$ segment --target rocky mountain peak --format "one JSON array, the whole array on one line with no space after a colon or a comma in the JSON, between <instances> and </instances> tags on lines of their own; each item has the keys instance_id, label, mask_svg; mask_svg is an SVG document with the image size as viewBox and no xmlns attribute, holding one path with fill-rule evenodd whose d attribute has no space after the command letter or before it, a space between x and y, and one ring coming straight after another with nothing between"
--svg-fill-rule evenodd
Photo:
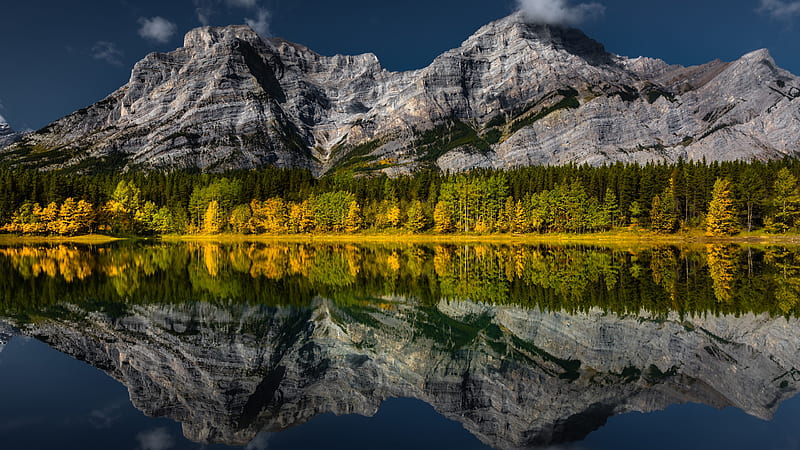
<instances>
[{"instance_id":1,"label":"rocky mountain peak","mask_svg":"<svg viewBox=\"0 0 800 450\"><path fill-rule=\"evenodd\" d=\"M0 149L12 144L17 141L22 137L22 133L18 133L7 123L6 119L2 116L0 116Z\"/></svg>"},{"instance_id":2,"label":"rocky mountain peak","mask_svg":"<svg viewBox=\"0 0 800 450\"><path fill-rule=\"evenodd\" d=\"M603 45L587 36L581 31L574 28L561 26L531 23L527 21L524 13L519 12L493 22L481 28L463 43L461 48L467 48L479 45L489 48L499 48L511 46L525 42L535 48L548 47L557 50L563 50L575 55L595 60L604 61L608 60L608 55Z\"/></svg>"},{"instance_id":3,"label":"rocky mountain peak","mask_svg":"<svg viewBox=\"0 0 800 450\"><path fill-rule=\"evenodd\" d=\"M197 47L201 48L208 48L216 44L233 42L237 39L253 43L261 41L261 39L255 31L248 25L232 25L224 27L210 27L210 26L195 28L186 33L184 40L184 48L191 48Z\"/></svg>"},{"instance_id":4,"label":"rocky mountain peak","mask_svg":"<svg viewBox=\"0 0 800 450\"><path fill-rule=\"evenodd\" d=\"M750 52L746 54L741 57L740 61L753 61L755 62L766 61L774 64L775 62L769 50L765 48L763 48Z\"/></svg>"}]
</instances>

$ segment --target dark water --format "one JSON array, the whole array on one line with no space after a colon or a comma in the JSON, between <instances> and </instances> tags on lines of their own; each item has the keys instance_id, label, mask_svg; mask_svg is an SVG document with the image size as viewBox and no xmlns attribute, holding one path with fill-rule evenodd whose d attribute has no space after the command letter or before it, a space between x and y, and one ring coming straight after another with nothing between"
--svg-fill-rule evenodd
<instances>
[{"instance_id":1,"label":"dark water","mask_svg":"<svg viewBox=\"0 0 800 450\"><path fill-rule=\"evenodd\" d=\"M794 398L800 386L800 248L718 246L610 249L585 247L462 245L380 246L275 244L133 244L93 247L65 245L0 248L0 449L216 449L416 448L703 449L800 449L800 400Z\"/></svg>"}]
</instances>

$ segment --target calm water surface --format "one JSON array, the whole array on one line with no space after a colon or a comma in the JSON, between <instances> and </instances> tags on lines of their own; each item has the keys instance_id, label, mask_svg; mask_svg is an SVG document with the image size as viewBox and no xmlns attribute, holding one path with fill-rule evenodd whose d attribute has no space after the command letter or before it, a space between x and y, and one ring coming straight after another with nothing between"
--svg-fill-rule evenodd
<instances>
[{"instance_id":1,"label":"calm water surface","mask_svg":"<svg viewBox=\"0 0 800 450\"><path fill-rule=\"evenodd\" d=\"M800 249L777 247L700 246L689 248L619 248L477 245L417 245L201 244L124 243L105 246L52 245L0 247L0 440L2 449L217 449L416 448L701 449L800 449L800 398L794 398L800 386Z\"/></svg>"}]
</instances>

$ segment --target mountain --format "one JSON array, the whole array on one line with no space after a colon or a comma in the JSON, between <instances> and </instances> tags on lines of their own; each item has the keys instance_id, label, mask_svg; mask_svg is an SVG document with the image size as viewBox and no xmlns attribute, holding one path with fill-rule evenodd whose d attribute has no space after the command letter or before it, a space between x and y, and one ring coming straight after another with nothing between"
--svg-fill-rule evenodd
<instances>
[{"instance_id":1,"label":"mountain","mask_svg":"<svg viewBox=\"0 0 800 450\"><path fill-rule=\"evenodd\" d=\"M0 149L1 149L18 141L22 136L22 134L15 132L2 116L0 116Z\"/></svg>"},{"instance_id":2,"label":"mountain","mask_svg":"<svg viewBox=\"0 0 800 450\"><path fill-rule=\"evenodd\" d=\"M66 305L70 313L62 319L45 315L29 324L17 323L20 331L107 372L127 387L133 404L148 415L181 421L184 434L193 441L244 445L263 431L283 431L324 413L373 415L387 397L418 398L430 404L441 414L460 423L482 441L496 448L528 448L581 439L614 415L633 411L652 412L680 402L704 403L718 408L735 407L762 419L770 419L782 402L798 393L799 320L746 313L739 316L685 315L681 313L613 315L598 309L572 314L509 306L490 306L467 301L443 301L426 307L414 299L384 298L384 303L344 305L319 297L306 307L277 307L211 303L132 306L127 312L86 310L77 305Z\"/></svg>"},{"instance_id":3,"label":"mountain","mask_svg":"<svg viewBox=\"0 0 800 450\"><path fill-rule=\"evenodd\" d=\"M657 59L622 57L606 52L603 46L576 29L530 24L518 13L484 26L460 45L436 58L426 69L390 73L373 54L325 57L297 44L274 38L262 39L250 27L200 28L187 32L183 47L169 53L152 53L134 66L129 82L103 100L50 124L0 153L3 161L46 168L66 167L195 168L211 171L269 165L306 168L320 174L342 169L403 173L434 165L453 172L478 167L506 167L546 164L699 160L771 159L797 155L800 138L800 78L779 68L766 50L754 51L731 63L716 61L697 67L674 66Z\"/></svg>"}]
</instances>

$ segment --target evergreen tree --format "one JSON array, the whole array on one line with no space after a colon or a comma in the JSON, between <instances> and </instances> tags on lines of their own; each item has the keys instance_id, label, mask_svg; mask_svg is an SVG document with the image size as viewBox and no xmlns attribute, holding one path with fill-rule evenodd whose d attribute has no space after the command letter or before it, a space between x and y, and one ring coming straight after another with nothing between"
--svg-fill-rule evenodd
<instances>
[{"instance_id":1,"label":"evergreen tree","mask_svg":"<svg viewBox=\"0 0 800 450\"><path fill-rule=\"evenodd\" d=\"M171 210L167 207L163 206L153 215L152 220L153 230L159 234L166 234L180 231L180 229Z\"/></svg>"},{"instance_id":2,"label":"evergreen tree","mask_svg":"<svg viewBox=\"0 0 800 450\"><path fill-rule=\"evenodd\" d=\"M706 232L710 235L717 236L732 235L738 233L740 229L737 218L737 212L734 205L731 184L729 180L725 179L717 179L714 185L712 193L712 199L709 205L709 210L706 219Z\"/></svg>"},{"instance_id":3,"label":"evergreen tree","mask_svg":"<svg viewBox=\"0 0 800 450\"><path fill-rule=\"evenodd\" d=\"M427 220L422 203L417 200L411 203L408 209L407 215L406 228L415 233L423 231L427 226Z\"/></svg>"},{"instance_id":4,"label":"evergreen tree","mask_svg":"<svg viewBox=\"0 0 800 450\"><path fill-rule=\"evenodd\" d=\"M438 233L450 233L454 231L454 224L450 204L445 201L438 201L434 210L434 230Z\"/></svg>"},{"instance_id":5,"label":"evergreen tree","mask_svg":"<svg viewBox=\"0 0 800 450\"><path fill-rule=\"evenodd\" d=\"M600 228L612 228L616 226L620 215L619 209L619 205L617 201L617 196L611 188L607 188L605 194L603 202L600 224Z\"/></svg>"},{"instance_id":6,"label":"evergreen tree","mask_svg":"<svg viewBox=\"0 0 800 450\"><path fill-rule=\"evenodd\" d=\"M798 193L797 178L785 167L778 171L773 187L774 196L773 201L774 214L766 224L769 230L777 232L784 233L796 226L797 219L800 212L800 193Z\"/></svg>"},{"instance_id":7,"label":"evergreen tree","mask_svg":"<svg viewBox=\"0 0 800 450\"><path fill-rule=\"evenodd\" d=\"M745 216L744 221L747 231L752 231L754 225L755 215L758 208L765 203L766 191L763 176L753 165L748 165L744 170L736 186L736 196L744 207Z\"/></svg>"},{"instance_id":8,"label":"evergreen tree","mask_svg":"<svg viewBox=\"0 0 800 450\"><path fill-rule=\"evenodd\" d=\"M661 233L674 233L678 228L678 218L676 210L676 205L673 194L673 189L668 186L661 195L656 195L653 199L652 207L650 212L651 226L652 230Z\"/></svg>"}]
</instances>

